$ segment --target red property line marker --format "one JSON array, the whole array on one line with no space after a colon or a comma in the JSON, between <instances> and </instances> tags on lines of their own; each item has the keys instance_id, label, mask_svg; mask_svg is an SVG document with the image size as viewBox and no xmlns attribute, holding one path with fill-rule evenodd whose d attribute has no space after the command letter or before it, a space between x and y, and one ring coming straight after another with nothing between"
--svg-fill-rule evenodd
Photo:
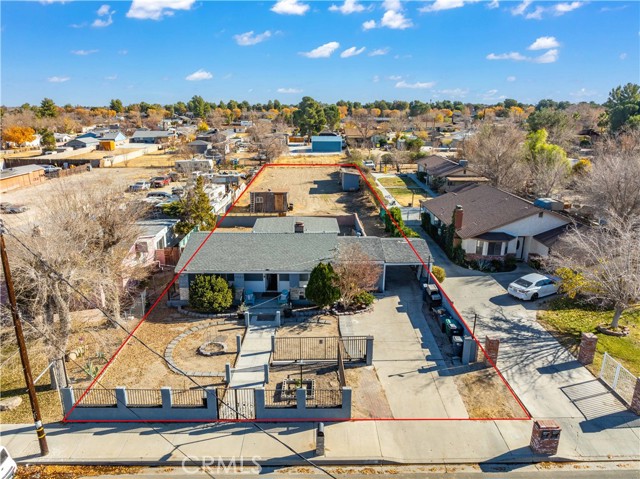
<instances>
[{"instance_id":1,"label":"red property line marker","mask_svg":"<svg viewBox=\"0 0 640 479\"><path fill-rule=\"evenodd\" d=\"M232 204L228 211L216 222L216 226L205 238L178 273L174 277L140 321L130 333L62 420L63 423L185 423L208 422L212 423L245 422L319 422L392 421L504 421L531 420L531 415L492 360L487 356L486 352L475 335L470 334L484 355L525 414L525 417L511 418L353 418L348 420L308 419L255 419L215 420L211 419L193 420L79 420L68 419L70 415L115 359L122 349L132 337L137 339L134 334L168 292L171 287L223 221L254 182L267 167L303 167L334 168L349 167L356 168L367 186L387 214L389 218L400 233L420 262L429 273L430 278L437 284L456 314L462 321L469 332L472 332L467 323L450 298L432 273L411 242L401 229L382 200L367 179L358 165L350 163L327 164L317 163L305 164L264 164L237 199Z\"/></svg>"}]
</instances>

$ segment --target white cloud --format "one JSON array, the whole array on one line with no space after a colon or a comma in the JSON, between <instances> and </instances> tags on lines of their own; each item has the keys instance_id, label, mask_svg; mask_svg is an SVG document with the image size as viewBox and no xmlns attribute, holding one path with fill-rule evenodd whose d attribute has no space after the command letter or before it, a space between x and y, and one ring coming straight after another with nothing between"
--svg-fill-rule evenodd
<instances>
[{"instance_id":1,"label":"white cloud","mask_svg":"<svg viewBox=\"0 0 640 479\"><path fill-rule=\"evenodd\" d=\"M492 0L487 6L487 8L492 9L498 8L499 6L499 0Z\"/></svg>"},{"instance_id":2,"label":"white cloud","mask_svg":"<svg viewBox=\"0 0 640 479\"><path fill-rule=\"evenodd\" d=\"M368 55L369 56L382 56L388 54L390 50L389 48L379 48L381 49L376 49L371 51Z\"/></svg>"},{"instance_id":3,"label":"white cloud","mask_svg":"<svg viewBox=\"0 0 640 479\"><path fill-rule=\"evenodd\" d=\"M81 56L85 56L90 55L94 53L97 53L98 51L97 49L93 49L91 50L72 50L71 53L75 55Z\"/></svg>"},{"instance_id":4,"label":"white cloud","mask_svg":"<svg viewBox=\"0 0 640 479\"><path fill-rule=\"evenodd\" d=\"M166 16L172 16L175 10L190 10L196 0L133 0L130 8L126 15L128 18L143 19L159 20Z\"/></svg>"},{"instance_id":5,"label":"white cloud","mask_svg":"<svg viewBox=\"0 0 640 479\"><path fill-rule=\"evenodd\" d=\"M525 0L517 6L511 9L512 14L515 15L523 15L526 10L532 2L532 0Z\"/></svg>"},{"instance_id":6,"label":"white cloud","mask_svg":"<svg viewBox=\"0 0 640 479\"><path fill-rule=\"evenodd\" d=\"M497 54L491 53L487 55L486 59L491 60L503 60L524 61L529 59L518 52L508 52L510 53Z\"/></svg>"},{"instance_id":7,"label":"white cloud","mask_svg":"<svg viewBox=\"0 0 640 479\"><path fill-rule=\"evenodd\" d=\"M446 96L450 97L459 98L463 98L469 93L469 89L454 88L456 89L447 89L439 90L438 94L439 93Z\"/></svg>"},{"instance_id":8,"label":"white cloud","mask_svg":"<svg viewBox=\"0 0 640 479\"><path fill-rule=\"evenodd\" d=\"M287 94L298 94L303 92L303 90L302 89L290 88L278 88L277 91L278 93Z\"/></svg>"},{"instance_id":9,"label":"white cloud","mask_svg":"<svg viewBox=\"0 0 640 479\"><path fill-rule=\"evenodd\" d=\"M47 78L47 81L53 83L62 83L70 80L70 77L65 76L63 77L58 76L55 76Z\"/></svg>"},{"instance_id":10,"label":"white cloud","mask_svg":"<svg viewBox=\"0 0 640 479\"><path fill-rule=\"evenodd\" d=\"M111 13L110 6L106 4L103 4L97 11L97 15L100 16L105 16L110 14Z\"/></svg>"},{"instance_id":11,"label":"white cloud","mask_svg":"<svg viewBox=\"0 0 640 479\"><path fill-rule=\"evenodd\" d=\"M309 58L326 58L330 57L333 52L339 48L340 44L334 41L335 42L329 42L318 47L308 52L301 52L300 54Z\"/></svg>"},{"instance_id":12,"label":"white cloud","mask_svg":"<svg viewBox=\"0 0 640 479\"><path fill-rule=\"evenodd\" d=\"M106 18L98 18L93 21L92 27L97 28L105 28L113 23L112 15L116 12L112 10L108 4L103 4L96 12L99 17L108 17Z\"/></svg>"},{"instance_id":13,"label":"white cloud","mask_svg":"<svg viewBox=\"0 0 640 479\"><path fill-rule=\"evenodd\" d=\"M584 5L584 2L578 1L574 1L569 3L560 3L553 6L552 9L556 15L562 15L566 13L570 12Z\"/></svg>"},{"instance_id":14,"label":"white cloud","mask_svg":"<svg viewBox=\"0 0 640 479\"><path fill-rule=\"evenodd\" d=\"M373 79L371 80L375 83L378 83L380 81L380 77L378 75L374 75Z\"/></svg>"},{"instance_id":15,"label":"white cloud","mask_svg":"<svg viewBox=\"0 0 640 479\"><path fill-rule=\"evenodd\" d=\"M380 22L380 26L386 27L392 29L401 29L401 30L409 28L413 26L413 22L403 14L399 12L392 10L387 10L383 16Z\"/></svg>"},{"instance_id":16,"label":"white cloud","mask_svg":"<svg viewBox=\"0 0 640 479\"><path fill-rule=\"evenodd\" d=\"M384 0L382 5L385 10L401 11L403 8L400 0Z\"/></svg>"},{"instance_id":17,"label":"white cloud","mask_svg":"<svg viewBox=\"0 0 640 479\"><path fill-rule=\"evenodd\" d=\"M542 55L533 59L532 61L536 63L553 63L557 61L559 56L559 50L555 49L551 49L553 50L549 50Z\"/></svg>"},{"instance_id":18,"label":"white cloud","mask_svg":"<svg viewBox=\"0 0 640 479\"><path fill-rule=\"evenodd\" d=\"M343 51L340 55L341 58L347 58L359 55L365 51L366 47L362 47L358 50L355 46L347 49Z\"/></svg>"},{"instance_id":19,"label":"white cloud","mask_svg":"<svg viewBox=\"0 0 640 479\"><path fill-rule=\"evenodd\" d=\"M112 81L117 80L117 75L113 75L105 77L105 80Z\"/></svg>"},{"instance_id":20,"label":"white cloud","mask_svg":"<svg viewBox=\"0 0 640 479\"><path fill-rule=\"evenodd\" d=\"M375 20L368 20L370 21L366 21L362 24L362 28L365 30L369 30L375 28L376 28L377 25Z\"/></svg>"},{"instance_id":21,"label":"white cloud","mask_svg":"<svg viewBox=\"0 0 640 479\"><path fill-rule=\"evenodd\" d=\"M345 0L341 7L334 4L329 7L329 11L339 12L346 15L353 13L359 13L367 9L363 5L359 4L357 0Z\"/></svg>"},{"instance_id":22,"label":"white cloud","mask_svg":"<svg viewBox=\"0 0 640 479\"><path fill-rule=\"evenodd\" d=\"M211 73L206 71L202 69L201 69L185 77L185 80L190 81L197 81L208 80L212 78L213 76Z\"/></svg>"},{"instance_id":23,"label":"white cloud","mask_svg":"<svg viewBox=\"0 0 640 479\"><path fill-rule=\"evenodd\" d=\"M124 49L120 50L118 52L119 55L126 55L128 54L128 50Z\"/></svg>"},{"instance_id":24,"label":"white cloud","mask_svg":"<svg viewBox=\"0 0 640 479\"><path fill-rule=\"evenodd\" d=\"M549 49L556 48L560 46L559 42L557 41L555 37L538 37L528 48L528 50L544 50Z\"/></svg>"},{"instance_id":25,"label":"white cloud","mask_svg":"<svg viewBox=\"0 0 640 479\"><path fill-rule=\"evenodd\" d=\"M420 89L427 89L431 88L435 86L435 82L422 82L408 83L405 81L400 81L396 83L395 87L397 88Z\"/></svg>"},{"instance_id":26,"label":"white cloud","mask_svg":"<svg viewBox=\"0 0 640 479\"><path fill-rule=\"evenodd\" d=\"M534 11L526 14L525 17L527 19L532 19L541 20L546 10L545 8L541 6L537 6Z\"/></svg>"},{"instance_id":27,"label":"white cloud","mask_svg":"<svg viewBox=\"0 0 640 479\"><path fill-rule=\"evenodd\" d=\"M626 53L621 53L619 56L620 60L625 60L627 58L628 54Z\"/></svg>"},{"instance_id":28,"label":"white cloud","mask_svg":"<svg viewBox=\"0 0 640 479\"><path fill-rule=\"evenodd\" d=\"M240 34L235 35L233 37L238 45L243 46L248 46L255 45L264 41L271 37L272 33L268 30L260 34L254 34L254 31L251 31Z\"/></svg>"},{"instance_id":29,"label":"white cloud","mask_svg":"<svg viewBox=\"0 0 640 479\"><path fill-rule=\"evenodd\" d=\"M475 3L481 0L436 0L431 4L426 6L419 9L420 12L431 12L451 9L463 7L467 3ZM489 8L495 8L494 6Z\"/></svg>"},{"instance_id":30,"label":"white cloud","mask_svg":"<svg viewBox=\"0 0 640 479\"><path fill-rule=\"evenodd\" d=\"M514 76L509 76L505 79L509 82L514 82L516 81L516 77Z\"/></svg>"},{"instance_id":31,"label":"white cloud","mask_svg":"<svg viewBox=\"0 0 640 479\"><path fill-rule=\"evenodd\" d=\"M304 15L310 8L308 4L301 3L297 0L278 0L276 4L270 10L277 14L294 15Z\"/></svg>"},{"instance_id":32,"label":"white cloud","mask_svg":"<svg viewBox=\"0 0 640 479\"><path fill-rule=\"evenodd\" d=\"M394 81L398 81L402 79L402 76L398 75L392 75L388 77L388 79Z\"/></svg>"}]
</instances>

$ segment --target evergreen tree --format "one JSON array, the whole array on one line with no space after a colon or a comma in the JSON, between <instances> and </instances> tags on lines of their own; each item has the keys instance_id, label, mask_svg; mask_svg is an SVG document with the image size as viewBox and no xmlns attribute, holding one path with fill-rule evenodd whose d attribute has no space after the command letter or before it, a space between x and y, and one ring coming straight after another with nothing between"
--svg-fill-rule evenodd
<instances>
[{"instance_id":1,"label":"evergreen tree","mask_svg":"<svg viewBox=\"0 0 640 479\"><path fill-rule=\"evenodd\" d=\"M322 308L336 302L340 297L340 292L334 285L335 274L331 264L319 263L312 271L305 292L306 297L318 306Z\"/></svg>"},{"instance_id":2,"label":"evergreen tree","mask_svg":"<svg viewBox=\"0 0 640 479\"><path fill-rule=\"evenodd\" d=\"M189 287L189 303L192 308L198 311L205 312L219 313L229 308L233 301L233 293L226 280L218 276L208 275L196 275L194 280Z\"/></svg>"},{"instance_id":3,"label":"evergreen tree","mask_svg":"<svg viewBox=\"0 0 640 479\"><path fill-rule=\"evenodd\" d=\"M41 145L45 151L54 151L56 148L56 142L54 134L50 130L46 130L42 133L40 141Z\"/></svg>"},{"instance_id":4,"label":"evergreen tree","mask_svg":"<svg viewBox=\"0 0 640 479\"><path fill-rule=\"evenodd\" d=\"M299 104L298 109L293 114L293 121L295 126L298 127L302 135L312 135L316 134L322 130L327 122L324 111L321 105L311 97L305 96Z\"/></svg>"},{"instance_id":5,"label":"evergreen tree","mask_svg":"<svg viewBox=\"0 0 640 479\"><path fill-rule=\"evenodd\" d=\"M119 99L112 99L110 102L109 109L114 111L119 114L123 112L124 108L121 100Z\"/></svg>"},{"instance_id":6,"label":"evergreen tree","mask_svg":"<svg viewBox=\"0 0 640 479\"><path fill-rule=\"evenodd\" d=\"M41 103L41 105L38 111L38 116L42 118L51 117L51 118L56 117L58 113L57 108L53 100L49 98L44 98Z\"/></svg>"},{"instance_id":7,"label":"evergreen tree","mask_svg":"<svg viewBox=\"0 0 640 479\"><path fill-rule=\"evenodd\" d=\"M181 219L175 226L175 230L177 234L183 235L187 234L196 228L200 231L210 231L215 227L217 218L211 209L211 205L208 196L204 190L204 177L198 176L195 187L185 198L165 206L163 210L167 215Z\"/></svg>"}]
</instances>

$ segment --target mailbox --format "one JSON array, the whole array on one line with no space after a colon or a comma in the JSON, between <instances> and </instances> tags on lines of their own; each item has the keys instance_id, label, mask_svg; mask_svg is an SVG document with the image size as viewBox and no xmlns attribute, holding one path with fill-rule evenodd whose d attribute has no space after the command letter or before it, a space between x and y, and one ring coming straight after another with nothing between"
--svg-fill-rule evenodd
<instances>
[{"instance_id":1,"label":"mailbox","mask_svg":"<svg viewBox=\"0 0 640 479\"><path fill-rule=\"evenodd\" d=\"M561 428L554 420L534 420L530 445L533 452L538 454L553 455L557 453L560 438Z\"/></svg>"}]
</instances>

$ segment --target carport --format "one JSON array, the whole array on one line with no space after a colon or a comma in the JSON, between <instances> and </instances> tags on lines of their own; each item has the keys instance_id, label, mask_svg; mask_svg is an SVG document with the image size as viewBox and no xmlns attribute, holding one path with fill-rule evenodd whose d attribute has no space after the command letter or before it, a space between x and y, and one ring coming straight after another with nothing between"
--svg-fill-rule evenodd
<instances>
[{"instance_id":1,"label":"carport","mask_svg":"<svg viewBox=\"0 0 640 479\"><path fill-rule=\"evenodd\" d=\"M386 288L386 280L388 268L394 268L406 270L410 266L412 273L418 279L428 275L427 268L429 271L433 263L430 251L426 242L422 239L409 239L410 244L403 238L380 238L384 259L381 286L383 292Z\"/></svg>"}]
</instances>

